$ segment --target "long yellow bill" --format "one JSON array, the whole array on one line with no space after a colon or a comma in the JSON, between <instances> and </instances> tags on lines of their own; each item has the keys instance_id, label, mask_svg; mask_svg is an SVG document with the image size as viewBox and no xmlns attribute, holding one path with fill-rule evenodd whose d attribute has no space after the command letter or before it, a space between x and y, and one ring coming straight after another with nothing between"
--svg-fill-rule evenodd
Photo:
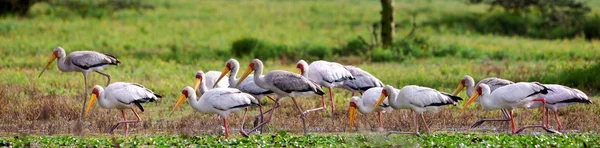
<instances>
[{"instance_id":1,"label":"long yellow bill","mask_svg":"<svg viewBox=\"0 0 600 148\"><path fill-rule=\"evenodd\" d=\"M349 125L350 131L352 131L354 123L356 111L356 107L352 106L349 109Z\"/></svg>"},{"instance_id":2,"label":"long yellow bill","mask_svg":"<svg viewBox=\"0 0 600 148\"><path fill-rule=\"evenodd\" d=\"M379 98L377 103L376 104L373 108L374 109L381 105L382 102L383 104L383 102L387 96L386 95L382 93Z\"/></svg>"},{"instance_id":3,"label":"long yellow bill","mask_svg":"<svg viewBox=\"0 0 600 148\"><path fill-rule=\"evenodd\" d=\"M199 87L200 83L201 85L202 79L201 78L197 78L196 81L195 85L194 86L194 91L197 91Z\"/></svg>"},{"instance_id":4,"label":"long yellow bill","mask_svg":"<svg viewBox=\"0 0 600 148\"><path fill-rule=\"evenodd\" d=\"M173 109L171 113L172 115L174 111L184 102L185 98L186 97L182 94L183 95L180 95L177 102L176 103L176 104Z\"/></svg>"},{"instance_id":5,"label":"long yellow bill","mask_svg":"<svg viewBox=\"0 0 600 148\"><path fill-rule=\"evenodd\" d=\"M480 95L479 92L476 91L470 99L469 97L469 99L465 105L463 107L461 111L464 111L468 105L470 105L475 99L476 101L476 98Z\"/></svg>"},{"instance_id":6,"label":"long yellow bill","mask_svg":"<svg viewBox=\"0 0 600 148\"><path fill-rule=\"evenodd\" d=\"M241 83L242 82L244 81L242 80L245 80L249 74L253 71L254 71L253 69L249 67L244 73L242 77L240 78L235 86L236 89Z\"/></svg>"},{"instance_id":7,"label":"long yellow bill","mask_svg":"<svg viewBox=\"0 0 600 148\"><path fill-rule=\"evenodd\" d=\"M295 73L302 75L302 70L299 68L297 68L297 72Z\"/></svg>"},{"instance_id":8,"label":"long yellow bill","mask_svg":"<svg viewBox=\"0 0 600 148\"><path fill-rule=\"evenodd\" d=\"M459 93L463 90L465 86L461 83L459 83L459 84L455 90L452 95L456 96L457 94L458 96L458 92Z\"/></svg>"},{"instance_id":9,"label":"long yellow bill","mask_svg":"<svg viewBox=\"0 0 600 148\"><path fill-rule=\"evenodd\" d=\"M215 88L219 81L230 71L229 67L226 66L222 71L221 74L217 80L212 87L213 88Z\"/></svg>"},{"instance_id":10,"label":"long yellow bill","mask_svg":"<svg viewBox=\"0 0 600 148\"><path fill-rule=\"evenodd\" d=\"M56 54L52 54L52 55L50 59L45 67L40 73L38 76L38 78L41 77L41 76L48 67L56 60L57 56Z\"/></svg>"},{"instance_id":11,"label":"long yellow bill","mask_svg":"<svg viewBox=\"0 0 600 148\"><path fill-rule=\"evenodd\" d=\"M96 94L92 94L89 104L87 106L84 114L84 118L87 117L88 113L95 101L97 97Z\"/></svg>"}]
</instances>

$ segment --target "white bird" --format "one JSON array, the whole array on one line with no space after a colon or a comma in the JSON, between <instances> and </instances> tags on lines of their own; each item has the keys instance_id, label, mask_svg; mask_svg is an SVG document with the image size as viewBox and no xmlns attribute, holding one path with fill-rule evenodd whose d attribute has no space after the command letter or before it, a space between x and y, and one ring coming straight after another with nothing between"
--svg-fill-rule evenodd
<instances>
[{"instance_id":1,"label":"white bird","mask_svg":"<svg viewBox=\"0 0 600 148\"><path fill-rule=\"evenodd\" d=\"M388 104L394 109L411 109L415 116L414 115L415 132L389 132L391 133L410 134L414 134L420 137L419 131L418 120L418 116L420 115L426 129L426 131L429 135L429 128L424 118L422 113L426 111L437 112L439 111L439 109L446 105L456 105L458 100L462 100L462 98L446 93L435 90L430 88L413 85L404 86L403 88L399 90L387 84L382 91L379 99L375 106L381 105L384 101L387 96L388 98Z\"/></svg>"},{"instance_id":2,"label":"white bird","mask_svg":"<svg viewBox=\"0 0 600 148\"><path fill-rule=\"evenodd\" d=\"M333 124L335 105L335 101L333 96L333 92L332 88L337 87L342 87L344 81L350 80L354 80L354 78L350 72L344 68L341 64L333 62L321 61L314 61L309 65L305 60L300 60L297 64L298 73L322 86L329 88L329 96L332 103L332 122Z\"/></svg>"},{"instance_id":3,"label":"white bird","mask_svg":"<svg viewBox=\"0 0 600 148\"><path fill-rule=\"evenodd\" d=\"M514 84L514 82L507 80L499 78L494 77L486 78L481 80L475 85L474 80L471 76L467 75L465 75L461 80L459 84L453 94L454 95L458 95L466 86L466 92L468 97L470 97L474 94L475 90L475 86L479 86L479 84L485 84L489 86L490 87L490 91L492 92L496 89L507 85ZM476 122L470 126L470 128L474 128L482 124L487 121L504 121L508 124L510 120L510 118L508 114L508 110L504 109L501 109L502 113L503 113L504 119L482 119ZM479 98L480 97L476 98L475 102L479 102Z\"/></svg>"},{"instance_id":4,"label":"white bird","mask_svg":"<svg viewBox=\"0 0 600 148\"><path fill-rule=\"evenodd\" d=\"M525 127L518 131L516 129L515 122L514 124L513 110L517 108L529 108L533 103L533 101L542 101L544 106L546 103L545 99L540 97L541 94L546 94L552 90L539 83L535 82L521 82L517 83L508 85L498 88L492 92L490 88L487 84L481 84L477 87L476 91L466 103L462 111L478 97L480 96L480 103L485 110L489 110L506 109L509 111L509 116L511 121L512 131L512 135L521 131L521 130L529 127ZM555 132L548 129L542 125L537 126L530 126L533 127L541 127L549 132Z\"/></svg>"},{"instance_id":5,"label":"white bird","mask_svg":"<svg viewBox=\"0 0 600 148\"><path fill-rule=\"evenodd\" d=\"M361 95L366 91L369 89L379 87L383 87L384 85L381 81L374 76L367 72L357 67L351 66L344 66L346 70L348 70L354 78L354 80L348 80L343 82L342 88L346 89L352 92L352 97L356 93L360 93Z\"/></svg>"},{"instance_id":6,"label":"white bird","mask_svg":"<svg viewBox=\"0 0 600 148\"><path fill-rule=\"evenodd\" d=\"M87 77L89 72L95 72L107 77L107 86L110 84L111 76L105 73L101 72L104 68L110 65L118 65L120 62L115 56L101 53L94 51L74 51L67 55L62 47L59 46L54 49L50 59L44 69L39 73L38 79L50 65L58 58L57 65L60 71L65 72L81 72L84 77L84 101L80 117L81 119L84 115L84 109L87 102L87 96L88 92L87 85Z\"/></svg>"},{"instance_id":7,"label":"white bird","mask_svg":"<svg viewBox=\"0 0 600 148\"><path fill-rule=\"evenodd\" d=\"M244 79L237 88L238 89L243 92L252 95L257 100L260 105L261 103L261 99L265 96L274 101L276 100L267 95L272 95L273 91L261 88L254 83L254 79ZM234 59L230 59L226 64L226 65L217 80L217 82L221 82L222 79L228 72L229 74L228 80L229 84L230 89L231 88L235 88L234 86L236 85L239 79L235 78L239 70L240 66L238 61ZM263 122L263 115L264 113L262 109L262 106L259 106L260 115L260 122ZM248 76L253 77L252 73ZM266 111L268 112L272 111L271 109L270 111ZM255 117L256 118L259 116Z\"/></svg>"},{"instance_id":8,"label":"white bird","mask_svg":"<svg viewBox=\"0 0 600 148\"><path fill-rule=\"evenodd\" d=\"M558 117L557 113L558 109L571 105L578 103L582 103L591 104L591 101L585 93L577 89L571 88L566 86L555 84L544 84L547 88L553 90L548 92L548 94L540 95L540 98L546 98L545 114L546 120L545 126L548 127L549 125L549 120L548 109L552 110L554 114L555 119L558 125L559 132L562 128L562 125ZM530 108L536 108L542 106L543 104L539 102L535 102Z\"/></svg>"},{"instance_id":9,"label":"white bird","mask_svg":"<svg viewBox=\"0 0 600 148\"><path fill-rule=\"evenodd\" d=\"M97 98L99 103L102 108L109 109L116 109L120 110L122 114L123 120L114 125L109 129L109 133L113 133L114 129L116 129L118 125L122 124L126 124L125 135L126 137L128 135L129 123L137 123L142 121L138 114L134 108L138 107L143 113L144 109L140 103L153 102L157 100L163 96L159 95L139 84L133 83L120 82L116 82L109 85L104 90L101 86L97 85L93 88L90 101L85 110L84 117L87 116L89 111ZM134 114L137 118L137 120L127 120L124 110L131 109Z\"/></svg>"},{"instance_id":10,"label":"white bird","mask_svg":"<svg viewBox=\"0 0 600 148\"><path fill-rule=\"evenodd\" d=\"M184 99L187 98L188 102L195 109L203 113L212 114L217 114L223 118L223 122L225 129L225 138L228 138L229 134L229 130L227 122L228 115L231 113L236 112L243 108L246 108L244 114L240 130L240 133L244 133L243 129L248 106L259 106L259 105L251 94L244 93L237 89L233 88L221 88L207 89L204 80L203 82L204 74L201 72L199 78L201 83L199 88L203 94L201 94L200 99L197 99L196 93L194 89L188 86L183 89L182 93L174 107L172 112L176 110L183 102Z\"/></svg>"},{"instance_id":11,"label":"white bird","mask_svg":"<svg viewBox=\"0 0 600 148\"><path fill-rule=\"evenodd\" d=\"M254 71L254 82L260 87L274 92L276 96L275 106L272 108L275 109L279 107L279 100L285 97L290 97L293 101L301 115L299 116L302 120L303 125L304 133L307 133L306 129L305 116L307 113L315 111L325 109L325 102L322 96L322 103L323 107L312 109L305 111L302 110L296 101L295 96L305 95L312 94L316 94L321 96L325 94L320 87L316 82L312 81L307 78L297 74L286 71L280 70L274 70L269 72L263 76L262 74L263 70L263 63L258 59L253 59L249 65L249 66L236 85L236 87L240 85L251 72ZM269 122L272 119L268 119L250 131L251 132L257 128Z\"/></svg>"},{"instance_id":12,"label":"white bird","mask_svg":"<svg viewBox=\"0 0 600 148\"><path fill-rule=\"evenodd\" d=\"M377 112L379 127L380 130L383 130L383 124L381 118L381 113L384 112L390 112L393 110L390 106L386 104L388 102L386 97L386 99L382 102L384 102L382 105L375 107L375 103L376 104L383 89L383 87L375 87L365 91L363 95L360 97L354 96L350 99L349 112L349 122L350 130L352 130L355 117L356 111L357 110L363 114L368 114L372 112Z\"/></svg>"}]
</instances>

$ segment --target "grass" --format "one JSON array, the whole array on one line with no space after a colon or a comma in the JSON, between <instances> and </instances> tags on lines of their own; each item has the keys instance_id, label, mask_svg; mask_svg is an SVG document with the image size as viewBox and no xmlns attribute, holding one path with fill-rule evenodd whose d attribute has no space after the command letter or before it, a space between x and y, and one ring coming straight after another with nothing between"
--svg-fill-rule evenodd
<instances>
[{"instance_id":1,"label":"grass","mask_svg":"<svg viewBox=\"0 0 600 148\"><path fill-rule=\"evenodd\" d=\"M225 61L234 55L229 51L233 42L239 39L251 37L277 44L295 47L315 47L338 48L358 36L369 37L368 27L379 19L379 3L375 1L324 2L308 1L255 1L249 2L199 1L186 0L182 1L151 1L156 7L152 10L122 10L102 18L58 17L49 12L58 11L44 4L34 6L31 16L23 18L12 16L0 18L0 54L4 55L0 60L0 102L4 107L0 108L0 136L55 135L71 135L79 113L84 83L80 73L61 73L53 64L41 78L37 77L54 47L61 46L69 52L79 50L94 50L118 56L122 64L116 67L111 66L104 71L112 75L113 80L140 83L165 97L157 102L145 104L146 112L140 114L145 122L132 126L131 134L144 137L157 134L202 135L217 135L219 123L214 122L211 116L198 113L186 104L173 115L169 114L182 88L193 84L196 70L221 70ZM598 65L596 58L600 57L600 42L596 40L587 41L583 39L540 40L516 36L503 36L468 32L460 33L423 26L417 32L437 48L453 46L457 48L454 54L443 57L407 57L401 62L370 63L367 57L341 57L333 55L324 59L356 65L378 77L385 83L398 87L406 85L421 85L451 93L463 75L471 75L477 80L487 77L500 77L516 81L539 81L545 83L563 82L583 90L596 102L598 89L579 81L577 73L586 72L587 79L599 72L584 70ZM461 1L442 1L434 0L429 2L419 1L397 1L398 39L410 31L410 13L419 12L417 23L446 16L486 11L487 7L480 5L466 5ZM498 117L500 111L486 112L474 107L463 113L456 107L449 107L438 113L426 113L426 117L434 131L449 132L461 130L481 117ZM598 132L600 127L595 121L599 121L600 106L596 103L589 105L577 105L565 108L559 112L565 128L571 133ZM308 116L308 124L312 132L346 131L347 117L342 117L347 106L348 94L341 90L336 90L336 127L329 124L330 112L322 111ZM265 129L269 133L284 131L299 133L301 128L297 114L290 101L284 99L282 109L275 115L273 123ZM117 111L105 110L95 106L84 124L84 132L93 135L102 135L109 126L120 119ZM385 130L412 130L408 111L395 111L385 115ZM516 114L518 125L537 124L541 114L535 110L517 110ZM278 69L294 71L296 59L265 60L266 71ZM376 126L374 115L358 116L357 125L361 131L369 131ZM319 106L318 99L300 99L303 110ZM91 73L88 88L105 82L104 77ZM241 114L234 114L230 121L230 127L239 127ZM594 13L598 13L600 3L590 2ZM247 65L250 57L238 58L242 65ZM486 124L487 128L503 127L503 124ZM98 141L106 141L107 137L101 137ZM272 103L267 101L266 107L270 107ZM258 112L252 109L252 116ZM34 142L38 137L30 137ZM234 129L231 135L237 135Z\"/></svg>"}]
</instances>

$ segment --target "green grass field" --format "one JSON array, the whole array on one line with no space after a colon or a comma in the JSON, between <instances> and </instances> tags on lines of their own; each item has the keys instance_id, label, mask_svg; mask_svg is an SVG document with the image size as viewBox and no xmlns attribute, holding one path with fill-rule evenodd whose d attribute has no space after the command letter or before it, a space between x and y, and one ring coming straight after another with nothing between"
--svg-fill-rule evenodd
<instances>
[{"instance_id":1,"label":"green grass field","mask_svg":"<svg viewBox=\"0 0 600 148\"><path fill-rule=\"evenodd\" d=\"M252 57L232 57L230 52L231 44L238 39L250 37L282 45L297 47L320 46L331 48L339 48L358 36L370 38L369 26L379 20L380 1L242 1L236 2L183 0L179 1L148 1L155 9L138 11L133 9L122 10L100 18L85 18L72 14L67 10L41 3L34 6L27 17L7 16L0 18L0 54L4 55L0 60L0 120L0 136L21 136L60 135L72 136L75 123L78 118L83 96L83 76L78 73L61 73L54 63L39 79L37 76L47 61L54 47L61 46L68 52L79 50L92 50L116 55L123 64L116 67L112 66L104 71L112 76L114 81L138 82L164 96L159 102L144 104L147 111L140 114L145 123L133 125L130 134L143 137L158 133L192 136L214 135L212 129L221 123L215 123L211 115L200 114L186 104L172 116L168 115L183 87L193 85L195 70L221 70L228 58L237 58L244 67ZM439 57L408 57L398 62L370 62L366 55L346 56L333 55L325 59L355 65L370 72L385 83L398 87L406 85L422 85L450 93L464 75L471 75L477 80L488 77L500 77L515 81L539 81L543 83L559 83L581 89L590 96L594 104L586 105L580 104L564 108L559 114L568 133L594 133L599 131L600 109L597 95L599 82L596 77L599 73L597 60L600 56L600 41L580 38L545 40L514 36L505 36L464 31L458 31L454 28L427 26L420 26L417 33L437 48L452 46L458 49L447 56ZM422 23L453 15L462 15L470 13L484 13L488 6L482 5L468 5L462 0L442 1L413 1L404 0L396 2L397 38L402 38L410 31L411 13L418 12L417 23ZM456 129L460 132L480 117L498 117L499 111L486 112L477 107L469 108L469 112L461 112L459 107L449 107L438 113L426 113L430 126L436 131L451 133ZM336 132L347 131L347 117L343 117L350 95L339 88L336 92L336 124L333 128L329 123L330 112L324 111L309 115L308 125L314 133ZM86 135L98 136L104 147L108 144L104 130L120 119L117 111L105 110L96 105L84 125ZM284 100L282 109L275 115L273 123L264 129L271 134L280 131L301 133L301 125L291 101ZM396 111L385 115L385 128L391 130L410 130L412 125L408 111ZM266 71L278 69L294 71L296 60L311 57L297 57L298 59L270 59L265 61ZM519 125L539 123L540 115L538 110L515 110ZM361 132L369 132L371 127L376 127L376 115L358 115L358 126ZM104 85L105 79L100 75L92 73L88 89L95 85ZM308 98L300 101L305 109L319 106L319 100ZM485 124L482 133L488 133L487 129L503 132L504 124ZM588 0L588 4L593 8L591 14L600 14L600 2ZM229 125L238 128L241 114L234 114ZM407 138L423 146L430 146L427 139ZM583 134L592 138L586 142L598 143L597 134ZM0 138L0 143L15 140L8 138ZM368 141L358 146L372 146L373 142ZM360 135L342 136L351 139ZM463 140L472 138L459 135ZM123 134L120 127L116 134ZM231 135L239 135L233 129ZM67 145L77 145L81 143L74 142ZM254 116L258 111L252 110Z\"/></svg>"}]
</instances>

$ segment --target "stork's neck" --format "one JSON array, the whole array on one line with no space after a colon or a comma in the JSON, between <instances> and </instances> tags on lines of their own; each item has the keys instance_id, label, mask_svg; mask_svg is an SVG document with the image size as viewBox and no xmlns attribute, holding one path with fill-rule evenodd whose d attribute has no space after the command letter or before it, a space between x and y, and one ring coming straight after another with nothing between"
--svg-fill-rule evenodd
<instances>
[{"instance_id":1,"label":"stork's neck","mask_svg":"<svg viewBox=\"0 0 600 148\"><path fill-rule=\"evenodd\" d=\"M200 92L200 95L205 94L203 93L207 92L208 89L207 89L204 78L203 79L200 84L198 91Z\"/></svg>"},{"instance_id":2,"label":"stork's neck","mask_svg":"<svg viewBox=\"0 0 600 148\"><path fill-rule=\"evenodd\" d=\"M97 95L97 100L99 105L103 108L111 108L112 106L110 104L106 98L105 100L105 93L103 89L101 89L98 91L100 92L98 97Z\"/></svg>"},{"instance_id":3,"label":"stork's neck","mask_svg":"<svg viewBox=\"0 0 600 148\"><path fill-rule=\"evenodd\" d=\"M64 55L57 57L57 66L60 70L64 72L65 71L70 71L72 70L68 67L70 66L65 65L68 64L64 61L66 61L66 59L65 55Z\"/></svg>"},{"instance_id":4,"label":"stork's neck","mask_svg":"<svg viewBox=\"0 0 600 148\"><path fill-rule=\"evenodd\" d=\"M398 92L396 90L392 90L387 92L389 94L388 97L388 102L391 107L395 109L402 109L402 106L397 97L398 97Z\"/></svg>"},{"instance_id":5,"label":"stork's neck","mask_svg":"<svg viewBox=\"0 0 600 148\"><path fill-rule=\"evenodd\" d=\"M469 98L474 94L475 90L474 86L465 86L466 88L466 92Z\"/></svg>"},{"instance_id":6,"label":"stork's neck","mask_svg":"<svg viewBox=\"0 0 600 148\"><path fill-rule=\"evenodd\" d=\"M478 98L478 99L480 102L480 103L484 109L487 108L494 108L495 105L497 105L491 98L491 91L488 89L483 89L482 92Z\"/></svg>"},{"instance_id":7,"label":"stork's neck","mask_svg":"<svg viewBox=\"0 0 600 148\"><path fill-rule=\"evenodd\" d=\"M259 86L265 86L266 84L265 79L264 81L264 76L262 76L263 69L263 65L261 64L257 64L256 66L255 64L254 79L255 83Z\"/></svg>"},{"instance_id":8,"label":"stork's neck","mask_svg":"<svg viewBox=\"0 0 600 148\"><path fill-rule=\"evenodd\" d=\"M236 84L238 80L236 77L239 70L239 64L234 64L233 68L230 72L229 79L229 83L230 83L229 85L230 87L234 87Z\"/></svg>"},{"instance_id":9,"label":"stork's neck","mask_svg":"<svg viewBox=\"0 0 600 148\"><path fill-rule=\"evenodd\" d=\"M357 107L360 113L361 112L363 114L367 114L373 111L375 109L370 107L373 107L371 106L365 106L363 100L361 99L360 101L356 101Z\"/></svg>"}]
</instances>

